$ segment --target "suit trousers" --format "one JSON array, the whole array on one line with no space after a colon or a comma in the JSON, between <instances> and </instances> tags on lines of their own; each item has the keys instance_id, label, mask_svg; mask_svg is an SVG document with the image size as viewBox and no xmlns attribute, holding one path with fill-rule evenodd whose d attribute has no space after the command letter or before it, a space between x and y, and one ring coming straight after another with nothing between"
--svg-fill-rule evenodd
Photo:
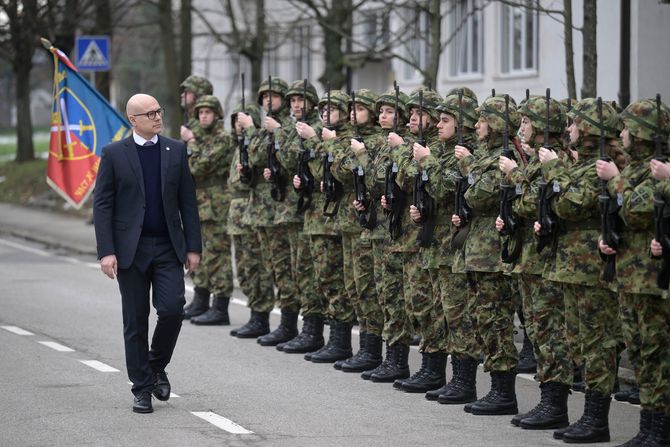
<instances>
[{"instance_id":1,"label":"suit trousers","mask_svg":"<svg viewBox=\"0 0 670 447\"><path fill-rule=\"evenodd\" d=\"M169 237L147 237L141 236L139 241L137 251L130 268L118 270L118 280L122 301L126 363L128 376L133 385L132 392L136 395L154 388L152 373L163 371L171 359L182 324L185 291L183 265L179 261ZM148 343L148 322L150 311L150 290L152 303L157 313L157 322L153 335L150 349Z\"/></svg>"}]
</instances>

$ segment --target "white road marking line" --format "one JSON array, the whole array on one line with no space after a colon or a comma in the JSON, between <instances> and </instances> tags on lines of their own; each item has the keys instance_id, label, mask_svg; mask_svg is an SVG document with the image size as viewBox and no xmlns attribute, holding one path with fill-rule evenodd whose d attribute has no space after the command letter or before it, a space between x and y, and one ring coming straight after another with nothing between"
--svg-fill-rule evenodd
<instances>
[{"instance_id":1,"label":"white road marking line","mask_svg":"<svg viewBox=\"0 0 670 447\"><path fill-rule=\"evenodd\" d=\"M88 366L101 372L119 372L119 370L111 366L96 360L80 360L80 362Z\"/></svg>"},{"instance_id":2,"label":"white road marking line","mask_svg":"<svg viewBox=\"0 0 670 447\"><path fill-rule=\"evenodd\" d=\"M234 422L224 417L212 412L190 412L194 415L210 423L215 426L228 432L234 434L253 434L253 432L246 429Z\"/></svg>"},{"instance_id":3,"label":"white road marking line","mask_svg":"<svg viewBox=\"0 0 670 447\"><path fill-rule=\"evenodd\" d=\"M39 341L38 343L60 352L75 352L75 350L59 343L51 341Z\"/></svg>"},{"instance_id":4,"label":"white road marking line","mask_svg":"<svg viewBox=\"0 0 670 447\"><path fill-rule=\"evenodd\" d=\"M25 251L41 256L46 257L50 257L54 255L46 251L30 247L23 245L4 239L0 239L0 243L5 245L16 249L21 251Z\"/></svg>"},{"instance_id":5,"label":"white road marking line","mask_svg":"<svg viewBox=\"0 0 670 447\"><path fill-rule=\"evenodd\" d=\"M179 398L180 396L172 392L170 394L171 399L172 398Z\"/></svg>"},{"instance_id":6,"label":"white road marking line","mask_svg":"<svg viewBox=\"0 0 670 447\"><path fill-rule=\"evenodd\" d=\"M16 326L0 326L2 328L8 331L18 335L21 335L30 336L35 334Z\"/></svg>"}]
</instances>

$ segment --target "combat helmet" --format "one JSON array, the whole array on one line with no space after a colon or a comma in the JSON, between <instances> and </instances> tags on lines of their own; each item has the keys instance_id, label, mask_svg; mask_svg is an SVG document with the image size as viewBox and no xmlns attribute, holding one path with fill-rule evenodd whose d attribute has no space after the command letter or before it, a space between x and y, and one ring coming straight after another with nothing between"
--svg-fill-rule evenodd
<instances>
[{"instance_id":1,"label":"combat helmet","mask_svg":"<svg viewBox=\"0 0 670 447\"><path fill-rule=\"evenodd\" d=\"M292 96L298 96L302 97L304 93L304 80L296 80L289 86L286 92L285 96L288 98ZM315 108L319 101L317 92L314 86L307 80L307 86L306 97L311 103Z\"/></svg>"},{"instance_id":2,"label":"combat helmet","mask_svg":"<svg viewBox=\"0 0 670 447\"><path fill-rule=\"evenodd\" d=\"M348 112L348 106L350 99L348 94L341 90L331 90L330 95L330 104L335 106L339 109L342 115L342 120L346 119L346 116ZM321 98L318 105L320 111L327 106L328 102L328 96L326 92Z\"/></svg>"},{"instance_id":3,"label":"combat helmet","mask_svg":"<svg viewBox=\"0 0 670 447\"><path fill-rule=\"evenodd\" d=\"M503 132L505 127L505 101L504 96L495 95L495 97L491 96L486 99L480 106L476 108L476 112L480 114L480 116L485 118L490 128L494 131L499 132ZM519 117L515 105L510 96L508 105L509 119L508 123L511 132L519 126Z\"/></svg>"},{"instance_id":4,"label":"combat helmet","mask_svg":"<svg viewBox=\"0 0 670 447\"><path fill-rule=\"evenodd\" d=\"M463 126L470 129L474 129L477 121L478 120L476 110L478 104L476 99L465 95L465 90L464 88L462 100L462 112ZM445 113L451 115L458 120L459 107L458 104L458 88L456 92L446 97L442 103L440 103L436 109L438 113Z\"/></svg>"},{"instance_id":5,"label":"combat helmet","mask_svg":"<svg viewBox=\"0 0 670 447\"><path fill-rule=\"evenodd\" d=\"M261 84L258 90L257 97L257 101L259 105L262 105L262 98L263 94L269 91L279 94L284 98L286 97L288 86L287 82L280 78L276 77L271 77L272 86L269 85L269 79L265 79Z\"/></svg>"},{"instance_id":6,"label":"combat helmet","mask_svg":"<svg viewBox=\"0 0 670 447\"><path fill-rule=\"evenodd\" d=\"M223 117L223 111L219 99L212 95L204 95L199 97L194 106L194 116L197 120L200 107L201 108L209 108L220 117L219 118Z\"/></svg>"},{"instance_id":7,"label":"combat helmet","mask_svg":"<svg viewBox=\"0 0 670 447\"><path fill-rule=\"evenodd\" d=\"M461 87L456 87L451 89L446 93L445 98L453 95L458 96L459 90L463 90L463 98L469 98L473 100L477 103L478 99L476 95L473 90L472 91L469 87L463 86Z\"/></svg>"},{"instance_id":8,"label":"combat helmet","mask_svg":"<svg viewBox=\"0 0 670 447\"><path fill-rule=\"evenodd\" d=\"M419 92L423 92L423 113L425 113L435 121L439 121L439 113L436 109L443 100L443 99L438 93L423 86L419 86L418 88L414 89L410 95L406 105L408 112L410 112L412 108L419 108L420 104Z\"/></svg>"},{"instance_id":9,"label":"combat helmet","mask_svg":"<svg viewBox=\"0 0 670 447\"><path fill-rule=\"evenodd\" d=\"M574 120L574 121L581 133L585 135L600 136L600 128L597 110L597 98L586 98L573 105L573 107L567 116ZM602 109L604 134L606 138L618 138L618 133L617 126L618 116L615 109L607 101L602 101Z\"/></svg>"},{"instance_id":10,"label":"combat helmet","mask_svg":"<svg viewBox=\"0 0 670 447\"><path fill-rule=\"evenodd\" d=\"M547 107L546 98L541 96L532 96L517 109L518 114L527 116L531 119L532 127L542 132L548 124L549 132L555 134L562 134L565 127L565 116L562 105L554 98L550 98L549 107L549 120L547 124Z\"/></svg>"},{"instance_id":11,"label":"combat helmet","mask_svg":"<svg viewBox=\"0 0 670 447\"><path fill-rule=\"evenodd\" d=\"M205 78L201 76L195 75L189 75L180 85L181 90L188 90L194 93L197 98L204 95L213 95L213 87L210 81Z\"/></svg>"},{"instance_id":12,"label":"combat helmet","mask_svg":"<svg viewBox=\"0 0 670 447\"><path fill-rule=\"evenodd\" d=\"M395 91L392 89L385 92L378 97L375 103L375 112L378 116L382 105L387 105L391 106L395 108L396 104ZM406 106L406 104L409 98L406 94L399 90L398 97L398 101L399 117L401 121L407 121L408 117L408 112Z\"/></svg>"},{"instance_id":13,"label":"combat helmet","mask_svg":"<svg viewBox=\"0 0 670 447\"><path fill-rule=\"evenodd\" d=\"M631 135L642 140L649 141L654 141L656 134L660 135L662 143L667 141L670 130L670 111L662 102L660 111L661 117L660 121L661 127L658 129L658 117L656 103L654 99L645 99L630 104L620 115L621 119Z\"/></svg>"},{"instance_id":14,"label":"combat helmet","mask_svg":"<svg viewBox=\"0 0 670 447\"><path fill-rule=\"evenodd\" d=\"M260 108L257 104L253 103L246 103L243 111L241 102L233 110L230 116L231 118L231 128L234 132L236 116L238 112L243 112L252 117L253 123L256 128L260 128L260 119L261 113Z\"/></svg>"},{"instance_id":15,"label":"combat helmet","mask_svg":"<svg viewBox=\"0 0 670 447\"><path fill-rule=\"evenodd\" d=\"M357 104L361 104L370 111L370 122L374 123L376 115L376 109L375 105L378 98L378 95L371 90L367 89L360 89L354 91L355 96ZM350 111L353 102L350 96L349 105L348 103Z\"/></svg>"}]
</instances>

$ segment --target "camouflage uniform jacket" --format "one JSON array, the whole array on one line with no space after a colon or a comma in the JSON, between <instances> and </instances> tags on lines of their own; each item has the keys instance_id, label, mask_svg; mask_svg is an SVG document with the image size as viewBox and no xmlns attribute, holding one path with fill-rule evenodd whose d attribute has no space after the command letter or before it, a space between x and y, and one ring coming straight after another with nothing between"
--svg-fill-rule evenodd
<instances>
[{"instance_id":1,"label":"camouflage uniform jacket","mask_svg":"<svg viewBox=\"0 0 670 447\"><path fill-rule=\"evenodd\" d=\"M621 173L608 181L608 191L611 198L621 204L619 215L624 224L620 230L621 242L616 255L616 275L619 291L627 293L661 295L661 290L656 285L657 273L661 267L662 261L651 258L649 250L650 241L654 238L654 205L653 196L656 189L656 182L650 174L649 164L653 156L653 147L651 143L640 142L630 152L633 162L625 167ZM660 182L658 191L663 193L667 182Z\"/></svg>"},{"instance_id":2,"label":"camouflage uniform jacket","mask_svg":"<svg viewBox=\"0 0 670 447\"><path fill-rule=\"evenodd\" d=\"M271 198L271 183L265 180L263 176L263 171L267 166L267 148L270 136L268 130L251 127L245 130L250 141L248 146L249 162L251 168L257 171L258 180L256 186L250 190L249 202L244 220L245 224L255 227L270 227L275 225L275 218L277 203ZM285 108L273 116L280 123L282 127L289 125L289 117Z\"/></svg>"},{"instance_id":3,"label":"camouflage uniform jacket","mask_svg":"<svg viewBox=\"0 0 670 447\"><path fill-rule=\"evenodd\" d=\"M542 168L547 182L558 194L551 203L552 209L561 220L564 229L558 237L556 252L553 262L546 264L543 276L554 281L593 286L600 285L600 275L603 264L598 251L597 242L600 236L600 218L598 198L600 194L600 182L595 171L595 163L598 158L597 142L587 141L578 149L579 159L574 165L570 166L563 160L552 160L544 164Z\"/></svg>"},{"instance_id":4,"label":"camouflage uniform jacket","mask_svg":"<svg viewBox=\"0 0 670 447\"><path fill-rule=\"evenodd\" d=\"M398 165L399 170L396 178L396 182L401 190L405 192L407 199L406 209L401 214L401 227L403 231L399 239L392 243L390 250L393 252L418 252L418 246L416 239L420 227L410 219L409 208L413 203L413 196L415 176L420 172L417 164L413 157L413 144L417 141L417 136L408 132L404 137L405 143L398 146L393 149L392 158ZM439 144L437 133L437 128L432 127L424 131L424 138L427 146L437 147Z\"/></svg>"},{"instance_id":5,"label":"camouflage uniform jacket","mask_svg":"<svg viewBox=\"0 0 670 447\"><path fill-rule=\"evenodd\" d=\"M304 146L306 150L313 150L316 157L309 162L310 171L314 177L315 183L312 199L312 207L305 212L303 230L306 234L315 235L335 236L339 235L339 228L337 220L337 216L331 217L324 216L323 211L325 201L325 197L320 189L320 185L324 178L323 165L323 159L324 155L334 152L339 145L349 141L350 135L349 130L346 124L333 127L337 134L337 138L323 142L317 136L304 141ZM316 123L313 128L319 136L323 127L322 123ZM329 208L331 211L334 205L330 203ZM344 206L342 201L340 206Z\"/></svg>"},{"instance_id":6,"label":"camouflage uniform jacket","mask_svg":"<svg viewBox=\"0 0 670 447\"><path fill-rule=\"evenodd\" d=\"M202 128L201 137L195 139L193 143L189 145L191 152L189 159L189 165L196 187L199 215L201 221L214 221L226 223L230 197L226 187L229 173L228 169L234 152L234 142L232 138L224 129L223 122L219 121L208 128Z\"/></svg>"},{"instance_id":7,"label":"camouflage uniform jacket","mask_svg":"<svg viewBox=\"0 0 670 447\"><path fill-rule=\"evenodd\" d=\"M335 179L341 182L343 186L344 192L337 218L340 231L346 233L360 233L364 230L359 223L357 212L353 206L353 202L356 198L353 172L359 164L357 156L354 153L350 146L350 141L353 136L353 132L347 140L343 141L343 145L338 145L333 154L334 160L331 171ZM373 151L382 146L384 142L383 137L379 127L375 126L359 126L358 132L363 141L366 146L366 151Z\"/></svg>"},{"instance_id":8,"label":"camouflage uniform jacket","mask_svg":"<svg viewBox=\"0 0 670 447\"><path fill-rule=\"evenodd\" d=\"M495 272L506 271L501 259L501 238L495 227L495 221L499 213L499 187L502 176L498 166L499 158L502 152L502 137L494 141L490 141L476 150L479 155L478 159L471 155L461 159L458 163L461 175L466 176L470 185L465 195L466 202L473 210L469 233L464 245L464 267L466 271Z\"/></svg>"},{"instance_id":9,"label":"camouflage uniform jacket","mask_svg":"<svg viewBox=\"0 0 670 447\"><path fill-rule=\"evenodd\" d=\"M242 182L240 173L236 169L238 163L240 163L240 155L239 150L235 150L233 156L229 170L228 185L228 189L231 195L231 200L228 214L227 231L229 235L238 235L247 234L248 230L242 228L246 226L243 222L244 217L248 205L250 189L249 185Z\"/></svg>"},{"instance_id":10,"label":"camouflage uniform jacket","mask_svg":"<svg viewBox=\"0 0 670 447\"><path fill-rule=\"evenodd\" d=\"M275 224L290 223L298 223L302 224L304 220L304 214L297 214L297 206L299 195L294 189L292 185L293 176L297 173L298 162L301 149L300 142L300 138L295 127L296 121L292 117L288 120L288 124L284 124L275 134L275 138L279 145L279 149L277 152L277 158L283 169L287 184L287 188L285 200L276 204L276 209L274 221ZM319 121L318 112L315 109L307 114L307 123L314 127L315 123Z\"/></svg>"}]
</instances>

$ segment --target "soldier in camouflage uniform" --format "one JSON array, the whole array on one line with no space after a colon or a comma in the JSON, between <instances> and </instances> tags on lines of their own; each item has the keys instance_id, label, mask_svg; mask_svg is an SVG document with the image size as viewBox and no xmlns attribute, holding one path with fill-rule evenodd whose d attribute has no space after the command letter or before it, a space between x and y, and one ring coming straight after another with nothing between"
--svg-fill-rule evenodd
<instances>
[{"instance_id":1,"label":"soldier in camouflage uniform","mask_svg":"<svg viewBox=\"0 0 670 447\"><path fill-rule=\"evenodd\" d=\"M670 306L663 290L658 287L658 275L663 263L658 257L663 255L663 248L654 238L654 193L661 193L667 204L670 166L666 163L654 159L657 139L661 157L668 157L667 139L670 132L670 111L661 103L659 119L655 100L646 99L630 104L620 116L625 127L621 133L624 148L631 156L631 163L620 172L613 162L598 160L596 169L599 177L608 182L608 192L620 205L618 213L624 224L620 231L621 242L615 251L600 240L600 249L603 255L616 255L616 286L618 290L622 325L629 358L634 366L636 378L640 388L641 413L639 433L623 446L666 446L670 444L669 430L670 398L670 334L667 327L670 320ZM655 258L648 256L649 239L653 240L651 250Z\"/></svg>"},{"instance_id":2,"label":"soldier in camouflage uniform","mask_svg":"<svg viewBox=\"0 0 670 447\"><path fill-rule=\"evenodd\" d=\"M258 303L267 300L267 296L274 296L273 286L272 271L266 268L263 259L266 255L261 251L259 234L253 227L243 222L249 200L251 184L255 179L243 178L236 165L240 164L240 149L234 151L233 159L231 163L228 184L231 197L227 225L228 233L232 238L234 246L238 281L241 289L248 299L248 307L252 309L258 309ZM231 126L235 131L238 147L248 148L249 141L237 117L240 112L250 116L256 129L260 127L260 109L257 104L246 104L243 111L241 104L233 110L231 117Z\"/></svg>"},{"instance_id":3,"label":"soldier in camouflage uniform","mask_svg":"<svg viewBox=\"0 0 670 447\"><path fill-rule=\"evenodd\" d=\"M561 283L565 302L566 314L577 313L579 325L578 348L585 363L586 398L583 416L576 422L553 433L555 437L570 443L599 442L609 441L608 413L615 380L620 328L617 316L617 296L600 282L602 262L598 253L598 239L600 235L600 215L598 207L600 188L595 169L595 162L598 158L598 137L600 130L597 116L595 99L584 99L574 106L568 115L574 120L569 130L571 141L578 153L578 160L571 165L550 149L540 148L539 154L543 175L555 194L551 203L551 208L563 223L563 230L558 236L554 261L545 265L544 278ZM605 130L607 138L616 138L616 112L608 103L602 103ZM537 234L541 227L536 221L534 230Z\"/></svg>"},{"instance_id":4,"label":"soldier in camouflage uniform","mask_svg":"<svg viewBox=\"0 0 670 447\"><path fill-rule=\"evenodd\" d=\"M193 110L198 98L203 95L211 95L213 91L212 85L206 78L195 75L190 75L180 85L181 93L180 100L184 115L184 122L180 129L181 138L188 146L188 142L200 136L201 128L197 116L194 115ZM209 309L211 291L201 287L195 287L193 299L184 307L184 319L189 319L193 316L199 315L205 312Z\"/></svg>"},{"instance_id":5,"label":"soldier in camouflage uniform","mask_svg":"<svg viewBox=\"0 0 670 447\"><path fill-rule=\"evenodd\" d=\"M381 334L387 345L386 356L380 365L361 374L362 379L378 382L391 382L397 379L409 377L408 357L411 329L408 317L403 286L403 253L389 251L390 242L388 237L395 238L398 230L395 226L401 214L405 214L406 206L402 197L397 197L399 211L388 212L380 203L381 197L387 193L387 174L390 178L393 164L392 154L393 148L389 142L392 137L402 137L407 119L406 103L409 98L402 92L398 91L397 104L395 91L391 90L381 95L375 103L375 109L384 138L381 146L361 153L356 157L366 173L365 181L369 194L370 209L355 201L355 207L360 212L376 213L376 217L371 217L377 225L362 233L360 237L370 239L372 243L374 274L379 304L382 312L383 325ZM375 331L368 326L370 332Z\"/></svg>"},{"instance_id":6,"label":"soldier in camouflage uniform","mask_svg":"<svg viewBox=\"0 0 670 447\"><path fill-rule=\"evenodd\" d=\"M422 260L419 254L419 244L427 246L434 244L434 236L428 223L415 224L411 222L409 207L413 202L408 200L407 207L400 216L404 233L389 249L394 252L403 252L404 261L407 274L404 280L406 304L409 318L416 324L415 328L422 338L419 350L422 355L421 368L413 375L406 379L397 379L393 386L406 392L417 393L439 388L446 383L445 372L447 354L439 351L440 338L444 338L444 330L437 333L432 329L433 324L445 324L441 307L435 303L429 272L422 267ZM409 129L411 134L400 140L394 149L392 157L398 166L396 183L408 197L414 197L417 186L417 177L421 178L423 173L419 171L417 164L413 156L413 144L422 136L426 144L435 146L439 143L436 125L439 120L439 113L435 110L442 100L439 94L420 86L410 96L406 106L409 111ZM418 133L420 121L423 134ZM384 198L383 205L387 206Z\"/></svg>"},{"instance_id":7,"label":"soldier in camouflage uniform","mask_svg":"<svg viewBox=\"0 0 670 447\"><path fill-rule=\"evenodd\" d=\"M534 347L537 361L537 378L540 382L541 400L530 412L517 415L511 421L513 425L528 429L546 429L561 428L568 425L567 401L572 378L572 366L565 338L565 310L560 283L544 280L542 276L546 260L553 255L552 247L546 247L538 254L532 223L536 220L540 186L542 181L541 166L537 153L541 147L551 148L559 152L562 150L562 141L565 119L561 104L551 98L549 102L549 121L547 121L547 103L545 97L533 96L520 106L521 123L518 134L529 164L520 167L517 162L504 156L500 157L499 167L504 174L506 183L515 187L517 194L513 204L513 210L519 225L519 238L517 242L522 244L520 256L515 262L512 274L517 278L522 304L526 332ZM504 228L505 222L499 216L495 226L500 231ZM545 127L549 141L543 140Z\"/></svg>"},{"instance_id":8,"label":"soldier in camouflage uniform","mask_svg":"<svg viewBox=\"0 0 670 447\"><path fill-rule=\"evenodd\" d=\"M298 210L299 194L292 188L288 189L284 201L276 203L275 224L286 231L290 246L290 267L296 294L300 298L303 310L303 319L316 315L322 317L323 315L321 306L311 304L323 300L316 289L311 257L309 251L309 236L303 233L304 210ZM310 83L304 84L304 80L299 80L292 83L285 94L289 103L292 119L275 133L275 141L280 145L276 157L282 167L287 180L292 178L297 171L299 157L303 155L301 140L295 128L295 120L302 120L312 124L318 122L318 114L316 107L318 100L315 88ZM282 350L285 344L297 336L297 313L291 309L282 308L282 317L280 326L273 332L258 339L261 345L270 346L276 345L278 350ZM303 118L303 104L306 117ZM304 97L305 86L307 99Z\"/></svg>"},{"instance_id":9,"label":"soldier in camouflage uniform","mask_svg":"<svg viewBox=\"0 0 670 447\"><path fill-rule=\"evenodd\" d=\"M459 174L453 147L458 143L457 128L459 113L459 90L463 92L461 111L463 128L462 144L472 147L475 139L474 127L477 120L475 110L478 105L476 95L469 89L464 87L453 91L436 109L440 114L440 120L437 125L440 144L433 150L414 144L414 157L420 169L425 169L429 181L426 187L427 193L435 200L437 209L436 237L437 245L419 250L423 267L429 271L437 313L431 329L434 335L430 337L442 342L437 345L439 352L451 352L453 373L451 382L437 389L428 391L425 396L429 400L437 400L444 404L466 403L476 399L475 379L480 349L467 295L467 280L465 272L452 272L453 257L460 248L453 240L454 235L451 231L451 217L454 213L454 200L456 189L456 180ZM420 212L412 206L412 214L415 221L420 222Z\"/></svg>"},{"instance_id":10,"label":"soldier in camouflage uniform","mask_svg":"<svg viewBox=\"0 0 670 447\"><path fill-rule=\"evenodd\" d=\"M382 337L383 315L379 304L374 275L374 264L371 239L367 230L374 228L375 204L366 212L360 212L355 208L358 203L356 192L364 194L365 171L358 158L366 154L373 157L384 142L384 138L376 124L375 105L378 96L370 90L361 89L353 92L349 107L353 134L348 147L338 147L334 154L334 162L331 169L333 175L343 186L344 195L338 215L338 224L342 239L345 288L356 313L359 325L359 351L351 358L335 363L334 367L345 372L361 372L375 368L382 362ZM363 202L367 203L369 199L366 193ZM352 103L355 96L356 104Z\"/></svg>"},{"instance_id":11,"label":"soldier in camouflage uniform","mask_svg":"<svg viewBox=\"0 0 670 447\"><path fill-rule=\"evenodd\" d=\"M226 190L228 170L233 153L233 140L225 130L221 120L223 113L220 103L216 97L209 95L202 95L196 103L193 114L198 117L200 131L187 142L190 150L189 165L195 184L203 237L203 248L202 267L192 277L195 289L211 291L214 299L210 308L207 294L206 304L209 308L206 312L191 318L192 324L217 325L229 325L228 308L229 300L233 290L230 238L226 232L225 225L229 203L229 196Z\"/></svg>"},{"instance_id":12,"label":"soldier in camouflage uniform","mask_svg":"<svg viewBox=\"0 0 670 447\"><path fill-rule=\"evenodd\" d=\"M309 168L315 179L315 185L321 185L322 194L318 194L312 210L305 214L304 231L310 235L310 248L317 285L323 296L327 298L328 309L327 314L330 321L330 335L327 344L313 352L308 352L304 358L315 363L332 363L352 357L351 330L355 317L354 309L344 288L342 245L336 220L337 212L341 199L341 186L336 187L334 197L329 191L327 198L325 179L331 173L324 170L324 160L333 162L334 158L333 154L338 148L350 144L351 132L347 119L349 96L340 90L330 92L330 105L326 94L319 100L319 108L324 126L320 131L321 138L320 142L316 129L306 123L296 124L298 134L305 139L305 149L314 151L315 156L309 163ZM314 339L323 344L323 339L318 340L316 333L322 331L322 323L313 331ZM293 180L294 187L299 189L304 186L296 175ZM301 352L298 350L287 351L288 345L284 347L284 352Z\"/></svg>"},{"instance_id":13,"label":"soldier in camouflage uniform","mask_svg":"<svg viewBox=\"0 0 670 447\"><path fill-rule=\"evenodd\" d=\"M517 407L515 388L516 365L518 354L513 341L514 326L513 315L518 304L518 295L512 291L511 279L503 274L506 269L501 260L501 239L495 228L495 221L498 214L501 173L498 167L498 160L504 147L503 134L506 125L513 129L517 120L516 110L511 100L509 106L509 119L506 124L505 109L505 100L500 96L488 98L476 109L480 116L476 126L478 140L480 144L474 155L465 147L457 145L455 149L461 175L468 178L469 187L465 195L466 204L473 210L469 233L465 242L463 258L471 287L467 291L475 301L474 311L479 335L482 339L486 357L483 370L491 372L491 390L485 397L465 406L465 411L478 415L501 414L517 414ZM460 216L454 214L452 221L457 227L461 225ZM506 143L514 148L512 139Z\"/></svg>"}]
</instances>

